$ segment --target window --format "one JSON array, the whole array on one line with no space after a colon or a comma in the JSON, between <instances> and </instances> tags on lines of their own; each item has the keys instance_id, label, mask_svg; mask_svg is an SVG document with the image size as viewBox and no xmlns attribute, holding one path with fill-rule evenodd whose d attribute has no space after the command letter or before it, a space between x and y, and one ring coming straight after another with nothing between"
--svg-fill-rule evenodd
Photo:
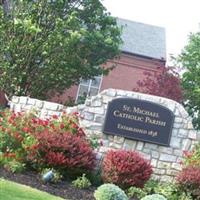
<instances>
[{"instance_id":1,"label":"window","mask_svg":"<svg viewBox=\"0 0 200 200\"><path fill-rule=\"evenodd\" d=\"M102 80L102 75L100 76L95 76L94 79L87 80L83 79L80 82L78 90L76 99L76 103L84 103L85 100L87 96L94 96L98 94L99 92Z\"/></svg>"}]
</instances>

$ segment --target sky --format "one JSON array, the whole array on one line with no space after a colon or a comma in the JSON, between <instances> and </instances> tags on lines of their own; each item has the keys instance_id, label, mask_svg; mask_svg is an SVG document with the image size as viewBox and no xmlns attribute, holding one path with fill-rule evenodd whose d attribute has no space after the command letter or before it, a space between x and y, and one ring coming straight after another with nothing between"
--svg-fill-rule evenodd
<instances>
[{"instance_id":1,"label":"sky","mask_svg":"<svg viewBox=\"0 0 200 200\"><path fill-rule=\"evenodd\" d=\"M105 6L112 16L127 19L134 21L145 23L158 26L164 27L166 30L167 57L169 58L171 54L177 56L181 51L188 41L188 35L195 32L200 31L200 0L102 0L103 5Z\"/></svg>"}]
</instances>

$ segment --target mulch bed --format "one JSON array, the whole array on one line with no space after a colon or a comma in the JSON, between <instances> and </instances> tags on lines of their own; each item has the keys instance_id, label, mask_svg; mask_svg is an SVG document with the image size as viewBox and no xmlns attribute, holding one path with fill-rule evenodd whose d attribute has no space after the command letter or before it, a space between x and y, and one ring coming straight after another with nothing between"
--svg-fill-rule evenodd
<instances>
[{"instance_id":1,"label":"mulch bed","mask_svg":"<svg viewBox=\"0 0 200 200\"><path fill-rule=\"evenodd\" d=\"M95 200L93 196L95 188L96 187L91 187L88 189L78 189L72 186L69 182L64 181L56 184L50 183L44 184L41 180L40 176L35 172L25 172L22 174L17 173L15 174L9 172L2 168L0 168L0 177L2 177L8 180L9 180L26 185L49 193L53 195L59 196L65 199L72 200Z\"/></svg>"}]
</instances>

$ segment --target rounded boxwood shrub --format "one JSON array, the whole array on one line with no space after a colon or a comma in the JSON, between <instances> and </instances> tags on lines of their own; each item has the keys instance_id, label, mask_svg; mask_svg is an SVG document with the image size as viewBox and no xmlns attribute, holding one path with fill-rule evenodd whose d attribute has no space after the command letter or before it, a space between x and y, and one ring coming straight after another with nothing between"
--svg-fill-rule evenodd
<instances>
[{"instance_id":1,"label":"rounded boxwood shrub","mask_svg":"<svg viewBox=\"0 0 200 200\"><path fill-rule=\"evenodd\" d=\"M152 167L150 163L145 159L137 152L124 150L119 150L115 151L111 150L105 155L102 166L102 177L104 182L111 183L115 184L123 188L128 188L132 186L139 187L143 187L144 185L149 179L152 173Z\"/></svg>"},{"instance_id":2,"label":"rounded boxwood shrub","mask_svg":"<svg viewBox=\"0 0 200 200\"><path fill-rule=\"evenodd\" d=\"M167 200L163 195L157 194L151 194L153 195L148 195L142 198L141 200Z\"/></svg>"},{"instance_id":3,"label":"rounded boxwood shrub","mask_svg":"<svg viewBox=\"0 0 200 200\"><path fill-rule=\"evenodd\" d=\"M98 200L128 200L128 198L123 190L121 189L117 186L113 184L104 184L97 188L97 189L94 194L95 199Z\"/></svg>"}]
</instances>

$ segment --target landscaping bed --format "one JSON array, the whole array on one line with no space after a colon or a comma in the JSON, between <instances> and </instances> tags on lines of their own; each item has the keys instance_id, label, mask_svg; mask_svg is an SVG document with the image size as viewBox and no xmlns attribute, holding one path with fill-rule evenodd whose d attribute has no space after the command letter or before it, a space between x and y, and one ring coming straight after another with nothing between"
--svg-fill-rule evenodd
<instances>
[{"instance_id":1,"label":"landscaping bed","mask_svg":"<svg viewBox=\"0 0 200 200\"><path fill-rule=\"evenodd\" d=\"M2 168L0 168L0 177L3 177L4 179L11 180L15 182L30 186L39 190L44 191L56 196L59 196L65 199L72 200L94 200L93 194L95 189L95 187L91 187L88 189L78 189L72 186L69 182L63 181L60 182L55 184L51 183L48 183L44 184L41 180L40 176L35 172L24 172L23 174L19 173L13 173L9 172Z\"/></svg>"},{"instance_id":2,"label":"landscaping bed","mask_svg":"<svg viewBox=\"0 0 200 200\"><path fill-rule=\"evenodd\" d=\"M94 138L87 138L83 130L79 125L79 115L75 113L71 115L64 113L59 119L56 114L49 119L43 119L37 118L37 113L14 113L7 110L0 113L0 178L20 183L68 200L114 200L118 199L123 200L134 200L134 198L145 200L153 200L157 199L170 200L200 200L200 193L199 189L200 179L200 165L199 161L200 153L200 144L195 147L192 152L184 152L185 157L182 164L184 169L177 175L176 180L172 183L159 183L158 181L151 179L153 168L149 161L144 158L139 152L120 149L121 150L110 150L104 156L99 170L95 171L97 164L95 149L102 145L98 139Z\"/></svg>"}]
</instances>

